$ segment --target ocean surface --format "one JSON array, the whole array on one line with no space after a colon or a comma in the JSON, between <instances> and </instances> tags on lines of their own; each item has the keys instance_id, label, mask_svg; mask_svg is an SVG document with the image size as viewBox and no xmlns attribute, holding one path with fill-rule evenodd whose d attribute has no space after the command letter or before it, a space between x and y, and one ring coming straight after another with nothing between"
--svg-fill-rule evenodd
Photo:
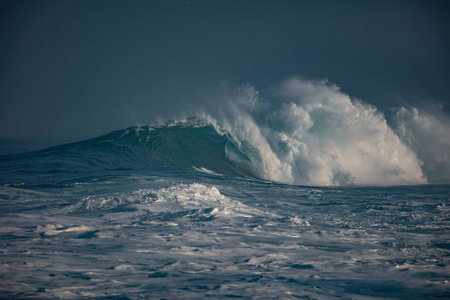
<instances>
[{"instance_id":1,"label":"ocean surface","mask_svg":"<svg viewBox=\"0 0 450 300\"><path fill-rule=\"evenodd\" d=\"M288 82L279 92L279 100L270 102L260 97L258 91L248 84L242 85L229 101L215 112L199 113L193 118L128 128L91 139L30 152L13 154L12 144L0 139L0 149L10 154L0 156L0 298L41 299L197 299L210 298L281 299L450 299L450 121L443 113L411 107L402 107L383 112L371 105L349 97L333 85L296 79Z\"/></svg>"},{"instance_id":2,"label":"ocean surface","mask_svg":"<svg viewBox=\"0 0 450 300\"><path fill-rule=\"evenodd\" d=\"M312 186L278 183L260 178L244 163L233 163L238 158L251 163L253 150L243 151L230 135L218 133L213 125L195 120L129 128L90 140L32 152L0 156L0 298L190 299L209 298L280 299L430 299L450 297L450 185L429 184L386 186Z\"/></svg>"}]
</instances>

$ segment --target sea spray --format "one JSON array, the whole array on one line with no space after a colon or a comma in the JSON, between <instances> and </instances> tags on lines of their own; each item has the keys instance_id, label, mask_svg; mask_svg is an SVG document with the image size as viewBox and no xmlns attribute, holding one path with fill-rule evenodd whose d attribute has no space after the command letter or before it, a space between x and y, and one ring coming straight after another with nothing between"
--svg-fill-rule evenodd
<instances>
[{"instance_id":1,"label":"sea spray","mask_svg":"<svg viewBox=\"0 0 450 300\"><path fill-rule=\"evenodd\" d=\"M244 147L256 150L260 160L251 158L254 176L268 180L291 184L322 185L388 185L421 184L428 182L421 169L422 162L413 150L400 139L388 125L383 114L373 106L356 99L352 99L336 86L323 81L308 81L297 79L290 79L279 87L277 100L271 103L265 99L260 99L257 90L248 84L243 85L234 96L229 99L228 113L219 115L213 123L218 125L218 132L227 131L239 142L238 147L245 153L249 153ZM230 154L228 157L232 162L236 156ZM250 158L258 156L253 154Z\"/></svg>"},{"instance_id":2,"label":"sea spray","mask_svg":"<svg viewBox=\"0 0 450 300\"><path fill-rule=\"evenodd\" d=\"M422 169L431 182L450 182L450 119L442 112L442 108L438 104L436 108L431 105L434 111L430 112L424 109L419 109L415 107L402 107L391 109L388 115L388 121L397 135L409 148L414 150L417 155L423 162Z\"/></svg>"}]
</instances>

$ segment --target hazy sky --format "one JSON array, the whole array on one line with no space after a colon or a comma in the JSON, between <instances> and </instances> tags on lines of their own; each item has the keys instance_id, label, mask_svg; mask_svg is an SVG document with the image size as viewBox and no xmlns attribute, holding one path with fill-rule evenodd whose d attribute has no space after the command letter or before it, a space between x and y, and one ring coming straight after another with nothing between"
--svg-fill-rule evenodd
<instances>
[{"instance_id":1,"label":"hazy sky","mask_svg":"<svg viewBox=\"0 0 450 300\"><path fill-rule=\"evenodd\" d=\"M0 137L18 136L88 138L137 124L150 123L197 104L216 101L214 96L221 83L226 82L237 85L248 81L263 93L293 75L309 79L327 79L338 84L344 92L385 109L415 99L436 99L450 104L450 6L448 1L374 1L226 0L187 0L105 1L64 1L15 0L0 2Z\"/></svg>"}]
</instances>

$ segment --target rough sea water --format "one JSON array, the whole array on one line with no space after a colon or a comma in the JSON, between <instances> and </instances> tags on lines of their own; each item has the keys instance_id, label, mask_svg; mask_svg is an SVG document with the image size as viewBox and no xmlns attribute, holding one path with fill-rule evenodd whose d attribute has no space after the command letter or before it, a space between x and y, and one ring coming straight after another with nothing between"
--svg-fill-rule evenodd
<instances>
[{"instance_id":1,"label":"rough sea water","mask_svg":"<svg viewBox=\"0 0 450 300\"><path fill-rule=\"evenodd\" d=\"M0 298L191 299L214 298L275 299L450 299L450 198L449 171L449 128L447 119L415 108L400 108L383 114L372 106L350 98L335 87L322 83L293 80L285 85L276 106L261 98L253 87L245 85L240 88L228 111L221 114L205 114L197 118L129 128L88 140L32 152L0 156Z\"/></svg>"}]
</instances>

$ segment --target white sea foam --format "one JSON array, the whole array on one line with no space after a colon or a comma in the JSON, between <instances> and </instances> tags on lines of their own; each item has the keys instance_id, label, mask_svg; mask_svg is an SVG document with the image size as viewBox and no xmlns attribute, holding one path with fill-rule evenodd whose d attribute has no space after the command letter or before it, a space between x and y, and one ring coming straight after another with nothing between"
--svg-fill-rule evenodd
<instances>
[{"instance_id":1,"label":"white sea foam","mask_svg":"<svg viewBox=\"0 0 450 300\"><path fill-rule=\"evenodd\" d=\"M161 211L170 210L172 211L177 209L174 204L179 206L179 209L185 210L194 209L201 209L212 208L209 214L219 216L239 216L248 217L252 215L258 215L262 213L256 209L247 206L235 200L233 200L225 196L214 186L206 186L202 184L195 183L191 184L180 184L172 186L168 188L163 188L152 192L156 195L156 202L145 206L152 211Z\"/></svg>"},{"instance_id":2,"label":"white sea foam","mask_svg":"<svg viewBox=\"0 0 450 300\"><path fill-rule=\"evenodd\" d=\"M47 236L51 236L58 235L58 234L66 232L79 233L96 230L96 228L84 225L65 227L62 225L58 224L56 225L52 224L48 224L44 226L38 226L36 230L38 232L42 233Z\"/></svg>"},{"instance_id":3,"label":"white sea foam","mask_svg":"<svg viewBox=\"0 0 450 300\"><path fill-rule=\"evenodd\" d=\"M206 168L202 167L198 168L193 166L192 168L197 171L200 172L213 175L222 176L224 175L215 172Z\"/></svg>"},{"instance_id":4,"label":"white sea foam","mask_svg":"<svg viewBox=\"0 0 450 300\"><path fill-rule=\"evenodd\" d=\"M356 99L352 99L336 86L323 82L308 81L297 79L292 79L285 82L278 90L276 103L269 104L260 100L258 92L247 85L240 89L236 100L232 100L228 109L230 113L222 114L215 119L210 116L209 121L216 126L218 133L228 132L235 140L235 145L246 155L244 157L231 151L226 152L228 159L241 167L250 168L252 173L259 178L290 184L323 185L391 185L424 184L428 181L421 168L423 163L413 148L396 134L388 125L384 115L373 106ZM444 141L441 156L449 155ZM248 102L244 100L247 91Z\"/></svg>"},{"instance_id":5,"label":"white sea foam","mask_svg":"<svg viewBox=\"0 0 450 300\"><path fill-rule=\"evenodd\" d=\"M154 213L183 211L199 209L200 210L207 209L209 215L222 216L236 216L247 217L264 214L264 212L258 210L247 206L238 201L231 199L224 195L214 186L208 186L197 183L191 184L178 184L166 188L156 189L140 189L127 194L104 196L89 196L81 199L76 203L57 210L56 214L65 213L112 209L122 205L132 205L141 211L128 213L120 211L107 214L109 215L134 216L141 215L147 211ZM51 224L49 228L39 229L47 234L58 234L62 232L76 231L78 227L63 229L61 227L55 228ZM200 171L210 174L215 174L201 170Z\"/></svg>"}]
</instances>

